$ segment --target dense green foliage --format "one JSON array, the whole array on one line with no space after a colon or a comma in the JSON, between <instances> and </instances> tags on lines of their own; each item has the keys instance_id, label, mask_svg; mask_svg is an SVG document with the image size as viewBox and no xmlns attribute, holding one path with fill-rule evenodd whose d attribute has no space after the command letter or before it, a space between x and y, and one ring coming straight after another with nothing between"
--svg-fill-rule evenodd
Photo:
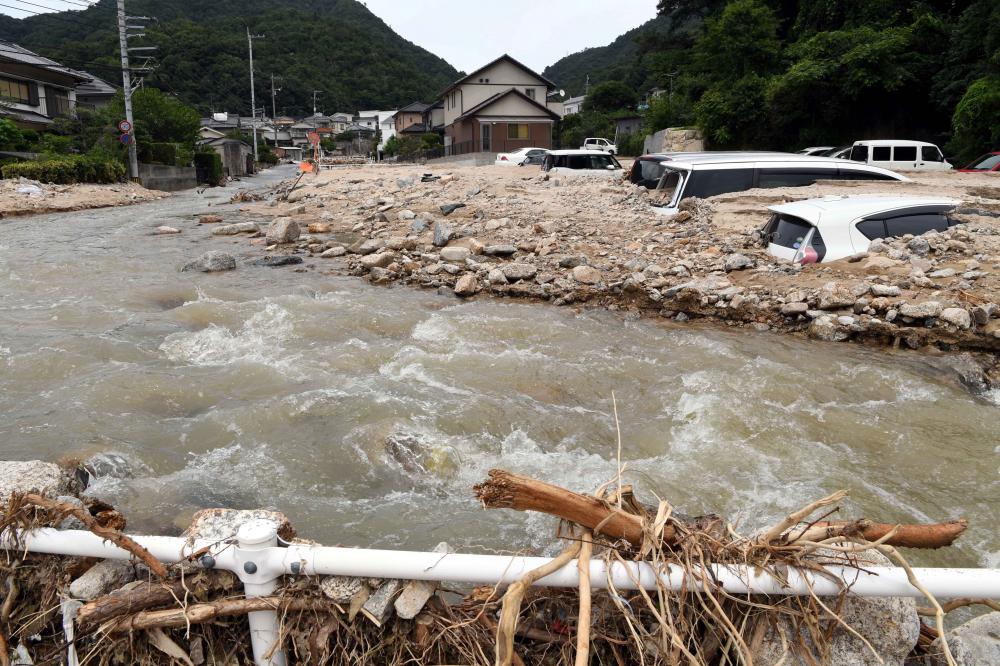
<instances>
[{"instance_id":1,"label":"dense green foliage","mask_svg":"<svg viewBox=\"0 0 1000 666\"><path fill-rule=\"evenodd\" d=\"M947 145L947 153L960 162L985 151L1000 149L1000 2L994 0L832 0L660 0L658 17L601 49L589 49L561 60L544 72L572 95L583 93L582 83L589 74L592 93L607 80L626 84L644 101L653 89L661 91L644 112L648 130L697 123L713 146L719 148L796 148L811 144L841 145L865 138L903 138L928 140Z\"/></svg>"},{"instance_id":2,"label":"dense green foliage","mask_svg":"<svg viewBox=\"0 0 1000 666\"><path fill-rule=\"evenodd\" d=\"M170 92L202 114L221 110L250 115L247 28L266 37L254 41L257 103L270 111L270 75L278 76L277 113L300 116L312 112L312 90L322 90L318 105L321 110L352 112L360 108L393 108L418 100L429 101L459 75L448 63L398 36L386 24L355 0L216 0L210 3L193 0L128 0L128 14L157 17L146 31L148 38L136 41L136 45L157 46L157 69L146 78L147 84ZM0 20L0 36L71 66L120 84L115 0L101 0L86 10Z\"/></svg>"},{"instance_id":3,"label":"dense green foliage","mask_svg":"<svg viewBox=\"0 0 1000 666\"><path fill-rule=\"evenodd\" d=\"M215 150L208 150L195 153L193 159L194 165L200 174L204 173L203 182L213 185L218 185L224 181L224 171L221 157Z\"/></svg>"},{"instance_id":4,"label":"dense green foliage","mask_svg":"<svg viewBox=\"0 0 1000 666\"><path fill-rule=\"evenodd\" d=\"M12 178L23 177L42 182L60 184L87 183L113 183L123 181L126 171L123 163L118 160L82 155L71 156L67 155L4 165L2 169L3 178Z\"/></svg>"}]
</instances>

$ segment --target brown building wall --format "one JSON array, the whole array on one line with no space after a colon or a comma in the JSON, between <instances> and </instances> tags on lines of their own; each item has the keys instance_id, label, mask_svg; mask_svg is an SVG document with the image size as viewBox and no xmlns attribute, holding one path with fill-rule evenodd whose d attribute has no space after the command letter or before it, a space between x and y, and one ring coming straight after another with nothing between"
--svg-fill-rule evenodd
<instances>
[{"instance_id":1,"label":"brown building wall","mask_svg":"<svg viewBox=\"0 0 1000 666\"><path fill-rule=\"evenodd\" d=\"M508 152L526 147L552 148L552 123L528 123L529 135L527 139L509 139L507 133L508 122L494 122L476 119L474 130L474 136L478 149L482 151L480 125L487 122L491 122L492 141L489 151L494 152Z\"/></svg>"},{"instance_id":2,"label":"brown building wall","mask_svg":"<svg viewBox=\"0 0 1000 666\"><path fill-rule=\"evenodd\" d=\"M398 114L395 119L396 131L398 133L410 126L414 124L418 124L423 122L423 116L419 113L414 113L406 112L408 113Z\"/></svg>"}]
</instances>

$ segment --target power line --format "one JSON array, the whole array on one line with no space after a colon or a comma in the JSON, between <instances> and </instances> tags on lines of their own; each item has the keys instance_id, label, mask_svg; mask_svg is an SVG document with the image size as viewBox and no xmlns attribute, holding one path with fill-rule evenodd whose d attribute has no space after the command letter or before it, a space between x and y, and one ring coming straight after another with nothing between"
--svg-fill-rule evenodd
<instances>
[{"instance_id":1,"label":"power line","mask_svg":"<svg viewBox=\"0 0 1000 666\"><path fill-rule=\"evenodd\" d=\"M77 21L63 18L57 14L46 12L41 12L33 11L18 7L1 3L0 2L0 7L4 7L36 16L46 16L52 20L54 20L71 25L75 28L79 29L80 25Z\"/></svg>"},{"instance_id":2,"label":"power line","mask_svg":"<svg viewBox=\"0 0 1000 666\"><path fill-rule=\"evenodd\" d=\"M82 10L52 7L31 2L27 0L10 0L10 1L33 6L59 13L69 11L82 11ZM84 4L83 7L89 8L94 5ZM22 9L18 11L28 11L30 10Z\"/></svg>"}]
</instances>

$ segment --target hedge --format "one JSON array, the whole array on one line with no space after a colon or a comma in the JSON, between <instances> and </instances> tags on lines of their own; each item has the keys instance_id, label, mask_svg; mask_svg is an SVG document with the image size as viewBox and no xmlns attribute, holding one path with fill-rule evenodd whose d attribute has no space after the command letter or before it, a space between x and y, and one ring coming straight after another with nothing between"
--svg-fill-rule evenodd
<instances>
[{"instance_id":1,"label":"hedge","mask_svg":"<svg viewBox=\"0 0 1000 666\"><path fill-rule=\"evenodd\" d=\"M173 166L177 165L177 147L175 143L159 142L151 142L144 146L142 152L143 161L158 164Z\"/></svg>"},{"instance_id":2,"label":"hedge","mask_svg":"<svg viewBox=\"0 0 1000 666\"><path fill-rule=\"evenodd\" d=\"M224 174L221 156L215 151L209 152L200 152L194 154L194 163L200 177L202 177L202 182L206 182L216 186L223 181Z\"/></svg>"},{"instance_id":3,"label":"hedge","mask_svg":"<svg viewBox=\"0 0 1000 666\"><path fill-rule=\"evenodd\" d=\"M69 156L3 165L2 174L4 178L15 178L22 177L47 183L60 184L89 183L114 183L124 181L126 172L124 164L116 160L80 155L82 156Z\"/></svg>"}]
</instances>

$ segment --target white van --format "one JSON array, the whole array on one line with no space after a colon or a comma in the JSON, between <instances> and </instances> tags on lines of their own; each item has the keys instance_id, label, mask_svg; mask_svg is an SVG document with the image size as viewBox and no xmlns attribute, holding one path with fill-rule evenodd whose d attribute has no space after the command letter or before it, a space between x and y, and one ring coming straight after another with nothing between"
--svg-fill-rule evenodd
<instances>
[{"instance_id":1,"label":"white van","mask_svg":"<svg viewBox=\"0 0 1000 666\"><path fill-rule=\"evenodd\" d=\"M554 150L548 152L542 165L542 171L553 174L574 175L594 175L606 177L620 177L624 171L621 165L612 154L590 150Z\"/></svg>"},{"instance_id":2,"label":"white van","mask_svg":"<svg viewBox=\"0 0 1000 666\"><path fill-rule=\"evenodd\" d=\"M945 160L939 148L934 144L925 142L904 140L868 140L854 142L849 160L893 170L949 170L953 166Z\"/></svg>"}]
</instances>

